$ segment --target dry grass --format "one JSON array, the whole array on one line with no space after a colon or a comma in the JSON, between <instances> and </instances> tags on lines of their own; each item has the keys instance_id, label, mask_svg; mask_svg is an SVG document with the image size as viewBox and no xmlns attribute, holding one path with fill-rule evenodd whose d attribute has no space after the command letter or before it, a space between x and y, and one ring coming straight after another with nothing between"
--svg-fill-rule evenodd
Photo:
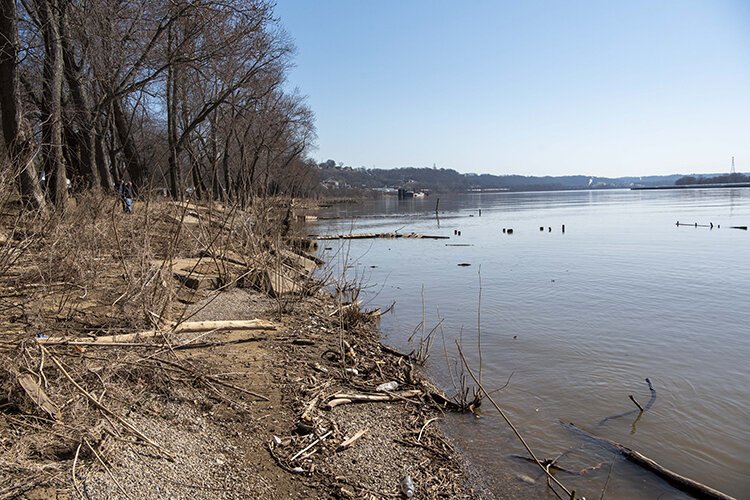
<instances>
[{"instance_id":1,"label":"dry grass","mask_svg":"<svg viewBox=\"0 0 750 500\"><path fill-rule=\"evenodd\" d=\"M70 346L46 347L36 341L38 336L75 337L125 333L163 327L185 317L186 308L201 295L173 278L172 265L178 259L203 255L222 272L222 286L246 284L236 266L214 256L235 255L257 269L280 264L268 251L284 244L270 205L250 213L231 208L173 204L165 200L136 204L135 214L123 214L117 197L96 192L79 194L66 212L46 216L22 211L8 179L0 177L0 214L0 308L3 312L0 340L0 481L0 498L17 496L42 484L64 489L77 488L72 471L77 464L102 462L112 441L124 440L154 449L152 453L165 453L158 445L158 437L141 434L125 417L145 397L160 397L169 400L184 398L185 391L201 391L207 399L223 394L202 369L175 361L168 349L144 348L91 349ZM20 382L25 376L47 396L55 412L39 404L39 394L24 390Z\"/></svg>"}]
</instances>

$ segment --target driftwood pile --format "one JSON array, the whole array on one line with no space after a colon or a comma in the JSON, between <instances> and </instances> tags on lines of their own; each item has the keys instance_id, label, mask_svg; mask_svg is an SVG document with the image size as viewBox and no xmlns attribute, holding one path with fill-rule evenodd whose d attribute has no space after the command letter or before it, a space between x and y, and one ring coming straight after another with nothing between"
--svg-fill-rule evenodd
<instances>
[{"instance_id":1,"label":"driftwood pile","mask_svg":"<svg viewBox=\"0 0 750 500\"><path fill-rule=\"evenodd\" d=\"M307 352L300 358L308 360L311 352L317 353L317 361L300 362L298 356L290 355L287 363L302 382L291 387L297 418L290 427L288 435L272 436L268 444L269 451L281 467L322 485L334 495L346 498L380 498L399 495L399 478L378 478L359 474L355 476L342 474L349 456L373 456L377 460L389 460L404 468L411 467L403 454L414 450L431 458L410 472L421 498L441 497L462 498L473 497L473 493L467 488L452 447L437 430L436 423L443 412L458 407L422 376L413 355L403 354L382 345L374 323L376 316L360 309L357 303L332 306L321 303L314 311L312 320L316 330L335 332L332 336L319 339L309 346L297 347ZM382 419L394 419L394 415L403 422L389 422L393 426L384 431Z\"/></svg>"}]
</instances>

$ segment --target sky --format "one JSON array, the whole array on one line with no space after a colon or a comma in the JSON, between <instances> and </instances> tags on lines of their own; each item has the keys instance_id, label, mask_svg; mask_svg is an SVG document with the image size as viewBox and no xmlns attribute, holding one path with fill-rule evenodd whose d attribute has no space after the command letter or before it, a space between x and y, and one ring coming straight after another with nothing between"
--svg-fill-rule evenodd
<instances>
[{"instance_id":1,"label":"sky","mask_svg":"<svg viewBox=\"0 0 750 500\"><path fill-rule=\"evenodd\" d=\"M311 155L319 161L332 159L350 166L371 168L424 167L452 168L461 172L533 175L537 176L578 174L610 177L684 173L729 172L732 155L736 157L736 171L750 172L750 0L504 1L380 0L277 0L276 15L298 48L288 84L304 94L316 116L318 147Z\"/></svg>"}]
</instances>

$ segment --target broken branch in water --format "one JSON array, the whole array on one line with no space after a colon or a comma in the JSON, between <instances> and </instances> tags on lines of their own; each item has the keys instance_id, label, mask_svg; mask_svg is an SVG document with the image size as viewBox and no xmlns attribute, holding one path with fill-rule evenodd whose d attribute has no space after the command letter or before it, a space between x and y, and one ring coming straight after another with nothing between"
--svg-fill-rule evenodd
<instances>
[{"instance_id":1,"label":"broken branch in water","mask_svg":"<svg viewBox=\"0 0 750 500\"><path fill-rule=\"evenodd\" d=\"M542 469L549 479L564 491L569 498L575 499L575 491L571 491L567 488L557 479L551 474L547 467L541 463L529 446L526 441L505 413L487 392L474 374L465 357L461 348L460 343L456 341L457 348L462 361L472 379L477 386L486 396L517 437L537 465ZM561 498L559 494L550 486L551 491Z\"/></svg>"},{"instance_id":2,"label":"broken branch in water","mask_svg":"<svg viewBox=\"0 0 750 500\"><path fill-rule=\"evenodd\" d=\"M613 419L620 418L636 414L637 413L642 413L648 410L652 407L655 402L656 398L656 392L649 378L645 378L645 381L648 385L649 390L651 394L650 398L646 405L642 406L636 401L632 395L628 397L638 406L639 410L633 410L629 411L619 414L606 417L600 421L598 425L602 425L608 421ZM640 414L638 417L640 418Z\"/></svg>"},{"instance_id":3,"label":"broken branch in water","mask_svg":"<svg viewBox=\"0 0 750 500\"><path fill-rule=\"evenodd\" d=\"M644 410L644 409L639 402L635 399L633 395L629 395L629 399L638 407L641 412L645 411Z\"/></svg>"},{"instance_id":4,"label":"broken branch in water","mask_svg":"<svg viewBox=\"0 0 750 500\"><path fill-rule=\"evenodd\" d=\"M665 480L677 489L701 499L722 500L735 500L730 496L708 486L683 476L664 467L653 460L638 452L619 443L593 435L571 423L560 422L565 426L600 444L614 449L624 456L628 460L655 474Z\"/></svg>"}]
</instances>

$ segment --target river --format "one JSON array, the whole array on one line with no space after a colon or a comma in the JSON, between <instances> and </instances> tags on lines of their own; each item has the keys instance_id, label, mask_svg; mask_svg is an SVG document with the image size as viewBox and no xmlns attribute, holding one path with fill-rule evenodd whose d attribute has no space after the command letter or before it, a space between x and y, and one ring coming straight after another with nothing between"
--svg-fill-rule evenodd
<instances>
[{"instance_id":1,"label":"river","mask_svg":"<svg viewBox=\"0 0 750 500\"><path fill-rule=\"evenodd\" d=\"M541 458L559 458L559 466L583 475L559 471L556 477L588 498L598 498L606 482L606 498L682 498L682 494L661 480L560 424L571 421L587 431L633 448L674 471L739 498L750 496L750 232L729 227L750 225L750 189L699 189L660 191L615 190L446 195L399 201L392 197L324 209L319 215L337 218L321 220L307 229L319 233L378 232L395 231L450 236L449 240L411 239L321 240L320 255L329 262L335 275L363 284L362 299L368 308L396 306L381 319L385 341L406 351L416 348L421 328L411 343L407 340L425 317L425 337L437 324L425 369L450 394L455 394L460 370L455 341L460 340L470 365L478 371L481 362L483 383L489 391L508 385L493 395ZM510 483L524 498L551 497L536 466L518 458L525 450L486 399L477 418L471 415L446 415L444 426L501 498ZM630 394L644 407L653 398L644 379L649 378L657 394L652 406L640 416ZM677 221L707 227L676 226ZM439 197L439 220L434 212Z\"/></svg>"}]
</instances>

